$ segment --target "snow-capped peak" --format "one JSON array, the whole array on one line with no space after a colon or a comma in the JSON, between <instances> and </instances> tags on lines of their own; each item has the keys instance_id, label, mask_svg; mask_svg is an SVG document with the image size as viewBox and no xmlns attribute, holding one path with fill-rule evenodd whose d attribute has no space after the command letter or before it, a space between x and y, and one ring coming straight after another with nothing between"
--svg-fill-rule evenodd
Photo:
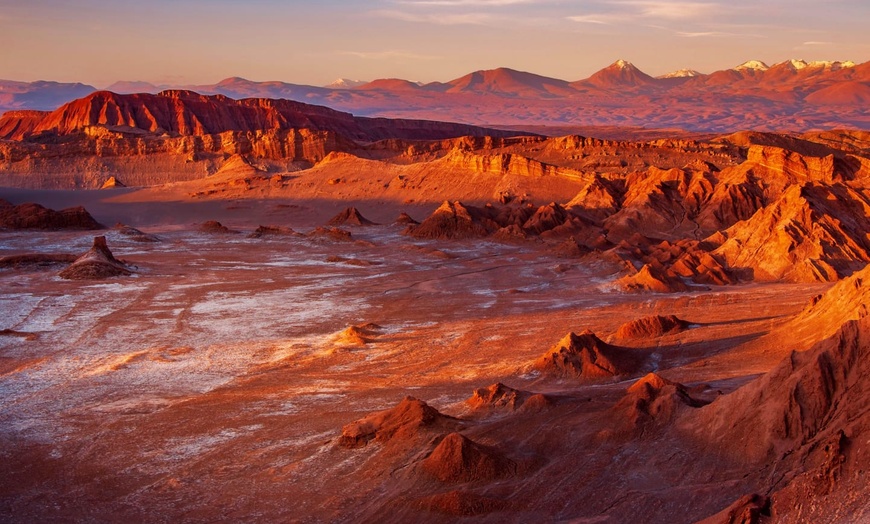
<instances>
[{"instance_id":1,"label":"snow-capped peak","mask_svg":"<svg viewBox=\"0 0 870 524\"><path fill-rule=\"evenodd\" d=\"M613 65L620 69L625 69L632 68L635 66L629 62L622 59L618 59Z\"/></svg>"},{"instance_id":2,"label":"snow-capped peak","mask_svg":"<svg viewBox=\"0 0 870 524\"><path fill-rule=\"evenodd\" d=\"M819 68L826 69L834 71L847 68L855 67L855 63L851 61L812 61L807 64L808 67L815 68Z\"/></svg>"},{"instance_id":3,"label":"snow-capped peak","mask_svg":"<svg viewBox=\"0 0 870 524\"><path fill-rule=\"evenodd\" d=\"M354 80L343 78L339 78L334 81L326 86L325 87L329 88L340 89L344 89L351 88L363 85L368 82L358 80Z\"/></svg>"},{"instance_id":4,"label":"snow-capped peak","mask_svg":"<svg viewBox=\"0 0 870 524\"><path fill-rule=\"evenodd\" d=\"M792 59L787 62L794 70L800 70L805 68L808 67L808 63L806 61L798 59Z\"/></svg>"},{"instance_id":5,"label":"snow-capped peak","mask_svg":"<svg viewBox=\"0 0 870 524\"><path fill-rule=\"evenodd\" d=\"M700 76L702 73L692 69L681 69L657 77L661 79L674 78L683 78Z\"/></svg>"},{"instance_id":6,"label":"snow-capped peak","mask_svg":"<svg viewBox=\"0 0 870 524\"><path fill-rule=\"evenodd\" d=\"M845 68L853 67L856 65L850 61L841 62L839 61L807 61L795 59L791 59L776 65L788 67L793 71L799 71L805 69L821 69L830 71L834 71Z\"/></svg>"},{"instance_id":7,"label":"snow-capped peak","mask_svg":"<svg viewBox=\"0 0 870 524\"><path fill-rule=\"evenodd\" d=\"M762 61L754 60L750 60L736 67L735 70L739 71L748 70L766 71L770 67Z\"/></svg>"}]
</instances>

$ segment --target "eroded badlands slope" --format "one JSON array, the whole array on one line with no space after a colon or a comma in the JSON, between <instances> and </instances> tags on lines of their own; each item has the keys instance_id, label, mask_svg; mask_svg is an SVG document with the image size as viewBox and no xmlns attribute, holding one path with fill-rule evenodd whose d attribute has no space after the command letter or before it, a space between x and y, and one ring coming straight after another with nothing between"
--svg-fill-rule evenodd
<instances>
[{"instance_id":1,"label":"eroded badlands slope","mask_svg":"<svg viewBox=\"0 0 870 524\"><path fill-rule=\"evenodd\" d=\"M867 380L870 240L869 135L857 131L794 135L753 133L646 142L562 138L469 136L451 125L385 122L375 130L329 111L292 119L267 103L170 93L153 98L182 108L162 116L140 98L95 97L34 124L30 135L2 142L6 182L55 191L4 190L0 204L0 392L0 454L7 469L0 480L0 516L14 522L69 520L385 522L630 522L859 522L870 517L866 485L870 390ZM262 108L275 125L264 130L225 129L240 113L260 116ZM323 138L298 150L265 147L276 136ZM55 201L55 211L23 199ZM437 136L406 136L414 128ZM117 187L100 190L110 175Z\"/></svg>"}]
</instances>

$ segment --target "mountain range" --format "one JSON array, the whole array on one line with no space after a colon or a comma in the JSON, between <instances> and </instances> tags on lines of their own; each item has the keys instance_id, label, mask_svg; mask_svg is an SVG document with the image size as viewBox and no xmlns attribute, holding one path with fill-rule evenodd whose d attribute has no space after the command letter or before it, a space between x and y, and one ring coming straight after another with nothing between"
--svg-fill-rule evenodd
<instances>
[{"instance_id":1,"label":"mountain range","mask_svg":"<svg viewBox=\"0 0 870 524\"><path fill-rule=\"evenodd\" d=\"M105 90L117 93L154 93L167 89L185 89L204 94L220 94L232 98L281 98L326 106L361 116L451 121L488 126L621 126L680 129L696 132L728 132L746 129L769 131L803 131L838 128L868 128L870 116L865 108L870 99L870 63L787 61L770 66L754 59L736 67L707 74L685 69L654 78L628 62L619 60L587 78L572 82L505 68L477 71L447 82L418 83L400 79L380 79L365 83L340 79L326 87L312 86L275 81L257 82L234 76L210 85L171 86L137 82L116 82ZM0 110L27 109L49 110L97 90L90 85L43 82L28 83L0 81Z\"/></svg>"}]
</instances>

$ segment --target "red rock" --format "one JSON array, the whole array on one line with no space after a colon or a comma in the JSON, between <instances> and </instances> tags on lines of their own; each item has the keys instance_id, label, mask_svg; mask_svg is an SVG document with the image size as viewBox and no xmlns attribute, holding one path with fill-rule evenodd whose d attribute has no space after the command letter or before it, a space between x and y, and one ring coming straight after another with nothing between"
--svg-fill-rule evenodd
<instances>
[{"instance_id":1,"label":"red rock","mask_svg":"<svg viewBox=\"0 0 870 524\"><path fill-rule=\"evenodd\" d=\"M413 225L417 225L420 223L409 215L405 212L402 212L396 219L393 223L400 225L407 225L405 226Z\"/></svg>"},{"instance_id":2,"label":"red rock","mask_svg":"<svg viewBox=\"0 0 870 524\"><path fill-rule=\"evenodd\" d=\"M461 425L460 421L442 414L424 402L408 396L395 407L390 409L371 414L355 422L348 424L343 427L339 443L343 447L352 448L364 446L373 440L384 443L392 440L407 441L415 438L419 432L430 429L456 429Z\"/></svg>"},{"instance_id":3,"label":"red rock","mask_svg":"<svg viewBox=\"0 0 870 524\"><path fill-rule=\"evenodd\" d=\"M255 231L248 235L248 238L278 237L287 236L303 236L291 228L282 226L266 226L260 225Z\"/></svg>"},{"instance_id":4,"label":"red rock","mask_svg":"<svg viewBox=\"0 0 870 524\"><path fill-rule=\"evenodd\" d=\"M644 360L643 354L637 350L613 346L602 341L591 331L586 330L579 335L571 332L533 363L533 368L552 376L576 378L584 380L602 380L636 373L641 367Z\"/></svg>"},{"instance_id":5,"label":"red rock","mask_svg":"<svg viewBox=\"0 0 870 524\"><path fill-rule=\"evenodd\" d=\"M626 291L635 292L645 292L668 293L683 292L689 289L687 285L677 276L666 269L649 264L645 264L640 270L633 274L622 277L616 281L617 285Z\"/></svg>"},{"instance_id":6,"label":"red rock","mask_svg":"<svg viewBox=\"0 0 870 524\"><path fill-rule=\"evenodd\" d=\"M0 205L0 229L33 229L44 230L73 229L90 230L103 228L82 206L65 209L58 211L52 210L35 203L26 203L14 206L3 200L3 205Z\"/></svg>"},{"instance_id":7,"label":"red rock","mask_svg":"<svg viewBox=\"0 0 870 524\"><path fill-rule=\"evenodd\" d=\"M418 225L408 227L404 233L417 238L460 239L486 236L498 228L497 224L488 217L488 213L476 208L468 207L457 201L452 203L446 201L426 219Z\"/></svg>"},{"instance_id":8,"label":"red rock","mask_svg":"<svg viewBox=\"0 0 870 524\"><path fill-rule=\"evenodd\" d=\"M209 220L199 225L198 231L203 233L216 234L226 234L234 232L219 222L214 220Z\"/></svg>"},{"instance_id":9,"label":"red rock","mask_svg":"<svg viewBox=\"0 0 870 524\"><path fill-rule=\"evenodd\" d=\"M458 433L454 432L443 437L439 443L420 466L423 471L441 482L448 483L480 482L493 480L510 476L514 474L517 466L494 448L481 445Z\"/></svg>"},{"instance_id":10,"label":"red rock","mask_svg":"<svg viewBox=\"0 0 870 524\"><path fill-rule=\"evenodd\" d=\"M663 316L655 315L641 318L628 322L619 327L615 335L616 338L625 340L636 339L654 338L669 334L677 333L688 329L689 323L672 315Z\"/></svg>"},{"instance_id":11,"label":"red rock","mask_svg":"<svg viewBox=\"0 0 870 524\"><path fill-rule=\"evenodd\" d=\"M117 276L127 276L133 273L128 266L114 257L108 247L104 236L99 236L94 238L93 246L88 252L78 258L68 267L59 273L59 277L70 280L97 280Z\"/></svg>"},{"instance_id":12,"label":"red rock","mask_svg":"<svg viewBox=\"0 0 870 524\"><path fill-rule=\"evenodd\" d=\"M531 393L511 388L501 383L495 383L486 388L482 388L476 389L471 397L464 402L474 410L489 409L502 409L515 410L522 406L527 399L531 396Z\"/></svg>"},{"instance_id":13,"label":"red rock","mask_svg":"<svg viewBox=\"0 0 870 524\"><path fill-rule=\"evenodd\" d=\"M317 239L323 239L335 241L348 242L353 240L351 232L337 227L317 227L306 235L308 238Z\"/></svg>"},{"instance_id":14,"label":"red rock","mask_svg":"<svg viewBox=\"0 0 870 524\"><path fill-rule=\"evenodd\" d=\"M363 226L374 225L374 222L371 221L362 216L360 212L354 207L348 207L328 221L329 226L351 225L358 226Z\"/></svg>"}]
</instances>

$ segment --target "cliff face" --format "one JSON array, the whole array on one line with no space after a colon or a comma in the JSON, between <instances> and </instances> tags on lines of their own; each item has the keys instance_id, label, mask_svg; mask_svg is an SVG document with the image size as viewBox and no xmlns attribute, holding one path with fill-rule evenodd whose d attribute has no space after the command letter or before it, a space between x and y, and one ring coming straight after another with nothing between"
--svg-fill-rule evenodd
<instances>
[{"instance_id":1,"label":"cliff face","mask_svg":"<svg viewBox=\"0 0 870 524\"><path fill-rule=\"evenodd\" d=\"M280 99L254 99L234 100L221 95L207 96L188 91L165 91L159 94L120 95L103 90L69 103L52 112L16 111L5 113L0 120L0 173L3 185L32 188L80 188L99 187L112 175L129 185L149 185L201 178L213 173L232 155L241 155L263 162L276 169L293 171L316 164L332 152L345 152L403 144L413 155L413 141L426 139L435 144L468 141L473 145L481 141L502 143L512 133L444 122L361 118L324 107Z\"/></svg>"},{"instance_id":2,"label":"cliff face","mask_svg":"<svg viewBox=\"0 0 870 524\"><path fill-rule=\"evenodd\" d=\"M99 187L110 176L116 176L127 185L137 186L196 179L214 173L231 155L243 155L279 164L282 169L293 169L294 164L303 167L319 162L331 152L354 149L355 144L334 132L297 129L258 131L227 131L213 135L162 137L147 133L120 132L101 127L90 127L72 137L55 139L50 142L16 141L0 142L0 170L5 170L4 184L20 187L60 189L74 187L80 188Z\"/></svg>"},{"instance_id":3,"label":"cliff face","mask_svg":"<svg viewBox=\"0 0 870 524\"><path fill-rule=\"evenodd\" d=\"M164 91L158 94L141 94L121 95L105 91L100 91L69 103L37 119L37 115L8 114L2 123L0 138L15 140L46 134L63 136L76 134L94 126L149 133L165 136L202 136L233 132L263 132L293 129L307 129L315 131L329 131L357 141L371 141L389 138L422 139L436 140L465 135L482 136L507 136L511 133L458 124L428 121L357 118L350 114L323 107L288 100L255 98L236 100L220 95L208 96L189 91Z\"/></svg>"}]
</instances>

